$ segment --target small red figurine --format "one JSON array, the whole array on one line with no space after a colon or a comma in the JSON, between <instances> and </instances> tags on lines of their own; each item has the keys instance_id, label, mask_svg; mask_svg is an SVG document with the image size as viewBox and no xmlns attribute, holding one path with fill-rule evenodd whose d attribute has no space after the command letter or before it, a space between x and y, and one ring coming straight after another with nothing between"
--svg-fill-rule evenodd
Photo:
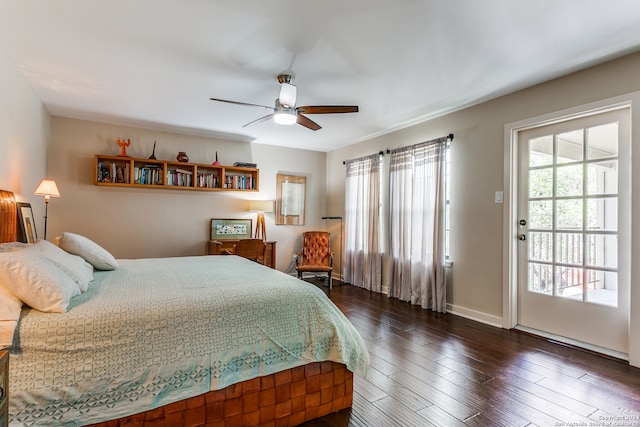
<instances>
[{"instance_id":1,"label":"small red figurine","mask_svg":"<svg viewBox=\"0 0 640 427\"><path fill-rule=\"evenodd\" d=\"M117 143L121 148L121 154L120 152L119 156L129 157L126 152L126 147L129 147L131 142L130 143L130 139L127 139L125 143L124 139L122 140L119 138L117 138Z\"/></svg>"}]
</instances>

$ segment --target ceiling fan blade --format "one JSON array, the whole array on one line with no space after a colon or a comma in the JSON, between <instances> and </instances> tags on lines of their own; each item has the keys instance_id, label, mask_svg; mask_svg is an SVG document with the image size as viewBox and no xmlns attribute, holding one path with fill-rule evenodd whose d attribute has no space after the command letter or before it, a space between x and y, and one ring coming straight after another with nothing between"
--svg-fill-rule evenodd
<instances>
[{"instance_id":1,"label":"ceiling fan blade","mask_svg":"<svg viewBox=\"0 0 640 427\"><path fill-rule=\"evenodd\" d=\"M273 118L273 114L270 114L252 121L242 126L245 127L255 124L264 122L269 120Z\"/></svg>"},{"instance_id":2,"label":"ceiling fan blade","mask_svg":"<svg viewBox=\"0 0 640 427\"><path fill-rule=\"evenodd\" d=\"M317 124L317 123L306 117L298 113L297 118L297 123L314 131L321 129L321 126Z\"/></svg>"},{"instance_id":3,"label":"ceiling fan blade","mask_svg":"<svg viewBox=\"0 0 640 427\"><path fill-rule=\"evenodd\" d=\"M215 101L233 104L247 106L252 106L266 108L270 110L274 110L274 107L271 107L257 104L247 103L235 101L228 100L215 98L210 98L210 100Z\"/></svg>"},{"instance_id":4,"label":"ceiling fan blade","mask_svg":"<svg viewBox=\"0 0 640 427\"><path fill-rule=\"evenodd\" d=\"M358 112L358 106L337 106L325 105L323 106L302 106L297 108L298 112L308 114L323 114L346 113L353 113Z\"/></svg>"}]
</instances>

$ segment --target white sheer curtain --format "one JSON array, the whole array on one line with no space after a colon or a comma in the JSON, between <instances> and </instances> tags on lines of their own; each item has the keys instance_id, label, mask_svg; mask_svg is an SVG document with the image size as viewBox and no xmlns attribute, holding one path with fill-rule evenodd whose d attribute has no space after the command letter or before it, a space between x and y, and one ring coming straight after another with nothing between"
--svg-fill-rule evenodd
<instances>
[{"instance_id":1,"label":"white sheer curtain","mask_svg":"<svg viewBox=\"0 0 640 427\"><path fill-rule=\"evenodd\" d=\"M446 287L444 273L444 177L446 138L397 149L391 151L389 191L390 201L389 229L390 247L389 296L440 312L446 312Z\"/></svg>"},{"instance_id":2,"label":"white sheer curtain","mask_svg":"<svg viewBox=\"0 0 640 427\"><path fill-rule=\"evenodd\" d=\"M375 292L381 292L382 288L381 271L381 251L379 241L380 181L380 154L346 161L345 200L345 241L344 278L345 282Z\"/></svg>"}]
</instances>

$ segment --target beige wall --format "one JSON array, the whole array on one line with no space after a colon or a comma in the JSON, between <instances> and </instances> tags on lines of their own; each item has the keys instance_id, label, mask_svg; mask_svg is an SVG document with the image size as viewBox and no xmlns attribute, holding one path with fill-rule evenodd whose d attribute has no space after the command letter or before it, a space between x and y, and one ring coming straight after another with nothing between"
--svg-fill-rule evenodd
<instances>
[{"instance_id":1,"label":"beige wall","mask_svg":"<svg viewBox=\"0 0 640 427\"><path fill-rule=\"evenodd\" d=\"M7 56L4 50L0 47L0 107L0 189L9 190L15 193L17 200L31 203L36 221L44 216L44 204L41 197L32 195L39 182L46 176L46 163L49 135L49 115L37 96Z\"/></svg>"},{"instance_id":2,"label":"beige wall","mask_svg":"<svg viewBox=\"0 0 640 427\"><path fill-rule=\"evenodd\" d=\"M323 228L325 224L319 218L324 214L325 198L325 153L230 141L58 117L52 117L51 122L51 144L48 164L51 177L58 182L62 196L50 202L48 236L49 240L65 231L80 233L98 242L119 258L160 257L195 255L204 254L211 218L252 218L255 224L256 213L248 211L248 199L276 200L276 174L281 172L307 176L307 221L305 226L274 226L274 214L266 213L267 239L277 241L277 267L283 271L290 265L292 251L299 249L301 232L305 229ZM231 164L237 161L256 162L260 170L260 192L210 192L93 186L93 154L120 154L116 141L118 137L131 139L127 154L133 157L148 157L152 151L153 143L157 141L155 156L159 159L173 160L179 151L186 151L192 163L213 163L217 150L220 163Z\"/></svg>"},{"instance_id":3,"label":"beige wall","mask_svg":"<svg viewBox=\"0 0 640 427\"><path fill-rule=\"evenodd\" d=\"M0 188L15 191L18 200L31 202L42 234L43 199L32 194L41 179L48 176L58 181L63 198L51 201L49 239L67 230L85 234L112 250L117 257L181 256L203 253L211 217L255 217L246 211L248 198L275 199L275 175L280 172L307 176L307 223L304 227L274 225L273 214L266 214L268 239L278 241L278 269L283 270L289 266L292 253L300 247L300 234L303 230L328 228L337 235L339 223L326 223L319 218L324 215L344 215L344 160L455 133L452 145L452 253L453 269L450 273L448 303L452 311L489 323L501 325L503 295L502 254L503 206L494 204L494 191L503 190L504 166L504 125L508 123L640 90L640 56L636 54L408 128L325 154L321 153L228 141L55 117L51 118L36 95L0 48L0 166ZM205 193L184 191L107 188L93 186L93 154L119 152L114 142L117 137L132 138L129 155L149 156L154 139L158 141L157 157L172 159L178 151L187 151L193 161L210 162L218 149L221 162L228 164L240 160L257 162L261 170L259 193ZM630 360L640 366L640 297L640 267L636 262L632 268ZM633 219L640 224L640 184L633 188ZM640 227L633 227L632 259L637 259L640 252ZM635 108L633 123L633 140L640 140L640 120ZM640 183L640 168L632 169L633 183ZM633 150L633 164L640 164L640 150Z\"/></svg>"},{"instance_id":4,"label":"beige wall","mask_svg":"<svg viewBox=\"0 0 640 427\"><path fill-rule=\"evenodd\" d=\"M640 55L634 54L620 59L429 121L332 152L327 154L327 197L331 214L342 215L344 207L344 171L343 160L432 139L452 133L456 136L452 143L451 222L451 255L453 266L448 298L449 307L452 311L490 324L501 325L503 308L503 205L493 203L495 191L504 190L504 124L640 90ZM632 271L631 357L636 365L640 364L640 345L634 337L640 329L640 293L637 288L640 281L640 269L636 265ZM640 193L636 187L633 195L634 219L640 225ZM640 129L640 119L635 113L632 128ZM633 171L633 182L640 183L640 173L637 169ZM640 237L639 227L635 227L635 243ZM637 243L633 253L640 251Z\"/></svg>"}]
</instances>

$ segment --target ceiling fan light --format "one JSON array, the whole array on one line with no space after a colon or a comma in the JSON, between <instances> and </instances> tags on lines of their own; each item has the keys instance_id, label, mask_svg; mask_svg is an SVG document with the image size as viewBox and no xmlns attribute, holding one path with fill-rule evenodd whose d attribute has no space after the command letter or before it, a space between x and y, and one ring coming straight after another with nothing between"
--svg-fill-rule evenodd
<instances>
[{"instance_id":1,"label":"ceiling fan light","mask_svg":"<svg viewBox=\"0 0 640 427\"><path fill-rule=\"evenodd\" d=\"M296 86L288 83L282 83L281 86L279 98L279 101L281 105L286 107L293 108L296 102L297 90Z\"/></svg>"},{"instance_id":2,"label":"ceiling fan light","mask_svg":"<svg viewBox=\"0 0 640 427\"><path fill-rule=\"evenodd\" d=\"M285 125L292 125L296 123L297 122L297 118L296 114L288 111L276 111L273 116L274 118L274 122L278 124Z\"/></svg>"}]
</instances>

